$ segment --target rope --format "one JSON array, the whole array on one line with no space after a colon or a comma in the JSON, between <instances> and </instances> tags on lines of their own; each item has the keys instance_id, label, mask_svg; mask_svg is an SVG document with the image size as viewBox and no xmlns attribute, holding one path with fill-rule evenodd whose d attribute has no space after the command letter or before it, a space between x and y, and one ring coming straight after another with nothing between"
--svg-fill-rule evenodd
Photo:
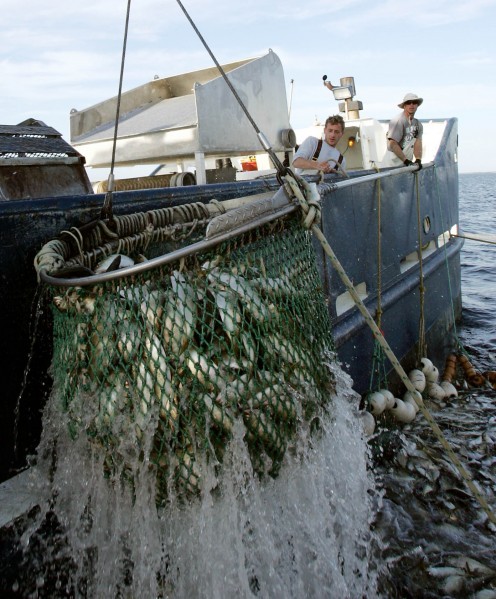
<instances>
[{"instance_id":1,"label":"rope","mask_svg":"<svg viewBox=\"0 0 496 599\"><path fill-rule=\"evenodd\" d=\"M373 354L371 374L369 388L370 390L379 389L387 389L387 376L384 351L378 342L375 341ZM375 380L375 387L374 384L374 378Z\"/></svg>"},{"instance_id":2,"label":"rope","mask_svg":"<svg viewBox=\"0 0 496 599\"><path fill-rule=\"evenodd\" d=\"M131 0L128 0L126 15L125 29L121 61L121 65L116 109L114 133L112 149L111 169L108 179L108 191L107 191L101 213L102 220L113 220L112 197L114 186L114 172L116 148L118 127L122 90L123 77L125 60L127 41Z\"/></svg>"},{"instance_id":3,"label":"rope","mask_svg":"<svg viewBox=\"0 0 496 599\"><path fill-rule=\"evenodd\" d=\"M477 241L494 245L496 245L496 236L486 233L483 235L485 236L474 233L453 234L452 232L451 236L454 237Z\"/></svg>"},{"instance_id":4,"label":"rope","mask_svg":"<svg viewBox=\"0 0 496 599\"><path fill-rule=\"evenodd\" d=\"M115 231L111 231L104 221L93 221L90 227L84 226L79 229L74 227L67 231L62 231L60 237L45 244L35 258L35 268L38 274L43 270L50 274L62 269L80 265L90 268L98 261L114 253L130 254L138 249L144 253L151 243L167 241L183 241L192 236L200 226L206 226L213 217L205 204L199 203L170 207L147 212L116 216L112 219ZM217 203L219 212L226 210Z\"/></svg>"},{"instance_id":5,"label":"rope","mask_svg":"<svg viewBox=\"0 0 496 599\"><path fill-rule=\"evenodd\" d=\"M381 328L382 316L382 294L381 296L382 288L382 244L381 221L381 185L379 179L378 183L377 202L378 205L377 210L377 263L378 267L377 271L377 299L376 322L379 329Z\"/></svg>"},{"instance_id":6,"label":"rope","mask_svg":"<svg viewBox=\"0 0 496 599\"><path fill-rule=\"evenodd\" d=\"M486 500L474 482L471 476L454 452L446 438L421 399L419 401L419 394L412 383L356 291L353 285L321 230L314 222L309 227L322 246L326 254L349 292L362 315L396 371L400 377L407 390L411 392L420 410L447 454L476 499L492 523L496 525L496 516L488 504ZM298 181L289 177L285 177L286 185L297 199L305 216L310 213L307 200L301 190L300 185L308 193L312 193L308 185L303 179ZM304 222L309 222L307 217Z\"/></svg>"},{"instance_id":7,"label":"rope","mask_svg":"<svg viewBox=\"0 0 496 599\"><path fill-rule=\"evenodd\" d=\"M378 179L377 198L377 262L378 266L377 273L377 306L375 320L378 327L381 331L382 321L382 259L381 204L381 183ZM372 363L370 383L369 389L374 390L374 379L376 376L376 389L387 388L387 378L384 353L381 346L375 341Z\"/></svg>"},{"instance_id":8,"label":"rope","mask_svg":"<svg viewBox=\"0 0 496 599\"><path fill-rule=\"evenodd\" d=\"M427 355L427 351L425 329L425 290L423 270L422 244L421 231L421 220L420 201L419 180L418 173L414 173L416 192L417 214L418 249L419 265L419 304L420 314L419 318L418 349L418 362L420 363L421 358Z\"/></svg>"}]
</instances>

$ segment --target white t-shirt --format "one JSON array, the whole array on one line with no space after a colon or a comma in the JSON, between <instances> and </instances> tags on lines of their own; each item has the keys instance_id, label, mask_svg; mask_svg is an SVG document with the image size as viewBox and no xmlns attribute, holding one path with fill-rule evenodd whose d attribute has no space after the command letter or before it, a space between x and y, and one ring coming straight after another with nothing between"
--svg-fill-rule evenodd
<instances>
[{"instance_id":1,"label":"white t-shirt","mask_svg":"<svg viewBox=\"0 0 496 599\"><path fill-rule=\"evenodd\" d=\"M395 140L401 147L407 159L414 160L413 150L416 139L422 139L423 131L423 125L418 119L414 118L410 121L403 112L400 113L390 121L387 136L387 138ZM391 150L387 150L384 162L381 166L400 166L404 163Z\"/></svg>"},{"instance_id":2,"label":"white t-shirt","mask_svg":"<svg viewBox=\"0 0 496 599\"><path fill-rule=\"evenodd\" d=\"M312 160L318 145L319 140L315 137L309 135L302 143L295 154L293 161L300 157L307 160ZM335 168L337 162L341 154L336 148L331 146L323 139L321 150L317 157L317 162L329 161L332 168ZM311 169L302 169L296 168L296 174L316 174L318 171ZM346 167L345 159L343 158L341 165L344 170ZM338 166L336 170L340 170Z\"/></svg>"}]
</instances>

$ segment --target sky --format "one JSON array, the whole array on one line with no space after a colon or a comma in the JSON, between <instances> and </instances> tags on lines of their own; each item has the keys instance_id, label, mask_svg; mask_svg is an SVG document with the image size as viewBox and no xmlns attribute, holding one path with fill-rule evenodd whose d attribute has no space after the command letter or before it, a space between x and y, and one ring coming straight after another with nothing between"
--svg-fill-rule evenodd
<instances>
[{"instance_id":1,"label":"sky","mask_svg":"<svg viewBox=\"0 0 496 599\"><path fill-rule=\"evenodd\" d=\"M362 116L388 120L399 111L397 105L408 91L425 98L416 116L423 119L457 117L459 130L459 173L496 171L496 120L492 111L496 103L496 0L418 0L412 3L389 0L349 0L337 4L328 0L307 0L302 3L291 0L181 0L220 64L262 55L271 49L279 56L284 68L288 101L291 105L291 124L294 129L306 127L338 111L337 103L321 81L324 74L336 85L341 77L354 76L357 99L363 102ZM32 116L55 128L70 142L69 114L72 108L81 110L118 94L127 0L46 0L2 0L2 17L0 21L0 124L15 125ZM129 90L154 78L170 76L212 66L213 62L175 0L132 0L122 91Z\"/></svg>"}]
</instances>

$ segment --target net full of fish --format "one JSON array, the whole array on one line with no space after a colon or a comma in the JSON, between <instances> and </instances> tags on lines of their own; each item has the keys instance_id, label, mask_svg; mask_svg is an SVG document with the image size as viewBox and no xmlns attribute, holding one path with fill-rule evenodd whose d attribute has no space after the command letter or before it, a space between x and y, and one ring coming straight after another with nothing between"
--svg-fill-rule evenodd
<instances>
[{"instance_id":1,"label":"net full of fish","mask_svg":"<svg viewBox=\"0 0 496 599\"><path fill-rule=\"evenodd\" d=\"M296 445L300 428L315 429L332 384L328 370L321 363L333 350L329 319L310 237L293 218L286 218L225 242L214 248L143 272L86 287L52 288L54 322L54 390L59 393L72 437L83 434L105 454L104 466L108 474L132 472L128 465L136 457L156 472L157 502L162 503L173 494L189 496L199 493L203 484L200 465L205 458L221 466L235 423L242 423L254 471L261 476L276 476L286 452ZM88 265L94 271L104 268L115 258L109 257L103 267L101 263ZM161 248L163 252L170 250L170 239ZM161 247L154 247L154 255L160 255ZM126 261L136 259L131 252Z\"/></svg>"}]
</instances>

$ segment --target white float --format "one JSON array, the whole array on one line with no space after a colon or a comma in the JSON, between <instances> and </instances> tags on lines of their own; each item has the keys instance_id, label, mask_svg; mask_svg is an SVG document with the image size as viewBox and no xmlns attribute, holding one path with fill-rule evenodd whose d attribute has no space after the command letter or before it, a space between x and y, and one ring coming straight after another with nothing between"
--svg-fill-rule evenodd
<instances>
[{"instance_id":1,"label":"white float","mask_svg":"<svg viewBox=\"0 0 496 599\"><path fill-rule=\"evenodd\" d=\"M439 384L444 391L447 398L452 399L458 397L458 393L456 388L453 384L448 381L443 381Z\"/></svg>"},{"instance_id":2,"label":"white float","mask_svg":"<svg viewBox=\"0 0 496 599\"><path fill-rule=\"evenodd\" d=\"M415 408L411 404L403 402L400 398L396 398L395 404L391 410L391 412L395 418L398 422L408 423L413 421L416 415Z\"/></svg>"},{"instance_id":3,"label":"white float","mask_svg":"<svg viewBox=\"0 0 496 599\"><path fill-rule=\"evenodd\" d=\"M423 404L423 399L421 393L415 390L415 394L410 391L406 391L403 397L403 399L404 403L411 404L414 408L416 414L419 410L419 405L417 404Z\"/></svg>"},{"instance_id":4,"label":"white float","mask_svg":"<svg viewBox=\"0 0 496 599\"><path fill-rule=\"evenodd\" d=\"M379 389L378 393L380 393L385 396L386 402L386 409L391 409L395 403L395 399L393 393L387 389Z\"/></svg>"},{"instance_id":5,"label":"white float","mask_svg":"<svg viewBox=\"0 0 496 599\"><path fill-rule=\"evenodd\" d=\"M424 357L420 359L421 368L420 368L424 374L426 374L434 369L434 365L431 360L425 357Z\"/></svg>"},{"instance_id":6,"label":"white float","mask_svg":"<svg viewBox=\"0 0 496 599\"><path fill-rule=\"evenodd\" d=\"M417 369L413 369L408 375L409 379L412 383L415 388L416 389L421 392L424 391L426 384L426 376L421 370Z\"/></svg>"},{"instance_id":7,"label":"white float","mask_svg":"<svg viewBox=\"0 0 496 599\"><path fill-rule=\"evenodd\" d=\"M435 382L428 382L427 387L427 392L430 397L437 400L441 400L445 398L446 397L446 393L444 389L440 385Z\"/></svg>"},{"instance_id":8,"label":"white float","mask_svg":"<svg viewBox=\"0 0 496 599\"><path fill-rule=\"evenodd\" d=\"M367 402L371 409L373 415L377 416L383 413L386 408L386 399L384 395L380 392L372 392L367 395Z\"/></svg>"},{"instance_id":9,"label":"white float","mask_svg":"<svg viewBox=\"0 0 496 599\"><path fill-rule=\"evenodd\" d=\"M438 367L433 366L432 370L431 370L425 374L426 378L428 382L437 383L437 382L439 378L439 372L437 368Z\"/></svg>"}]
</instances>

